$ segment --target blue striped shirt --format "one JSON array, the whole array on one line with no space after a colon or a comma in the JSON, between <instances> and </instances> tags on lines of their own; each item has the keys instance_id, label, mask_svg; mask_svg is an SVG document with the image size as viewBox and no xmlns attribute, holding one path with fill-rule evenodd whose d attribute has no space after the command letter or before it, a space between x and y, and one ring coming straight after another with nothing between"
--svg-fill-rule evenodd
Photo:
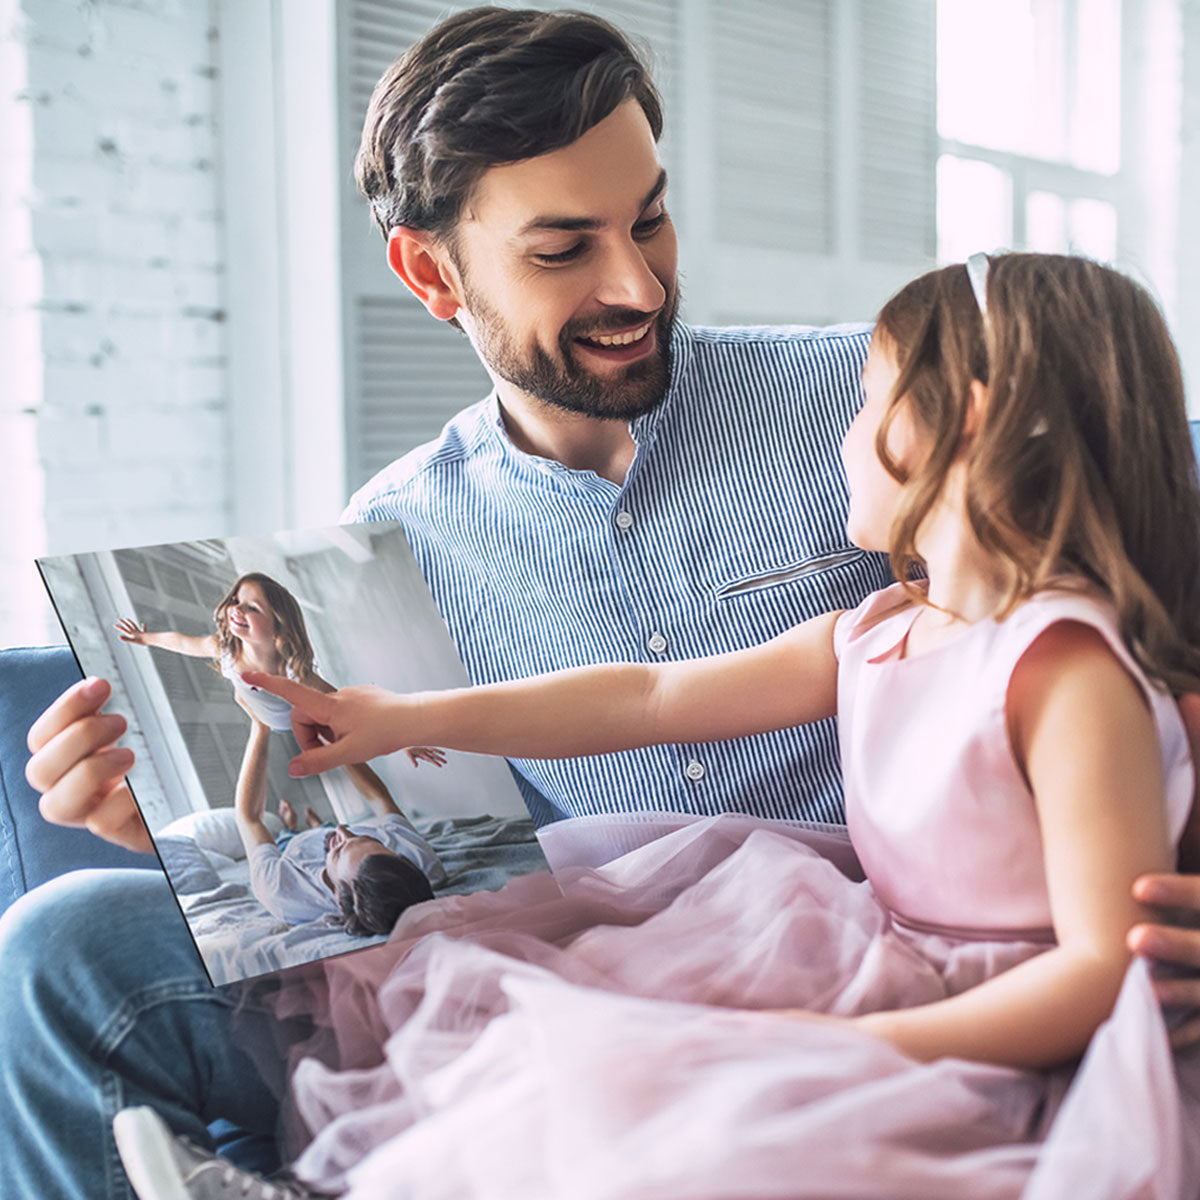
<instances>
[{"instance_id":1,"label":"blue striped shirt","mask_svg":"<svg viewBox=\"0 0 1200 1200\"><path fill-rule=\"evenodd\" d=\"M669 389L660 407L630 423L636 453L623 485L516 449L506 435L495 394L452 418L439 438L388 466L352 497L343 521L399 519L473 682L484 683L591 663L675 660L721 653L765 641L815 614L856 605L868 592L890 583L885 561L855 549L846 537L847 492L839 451L841 438L861 401L860 375L870 334L864 325L829 329L771 328L705 329L676 325ZM663 746L569 760L511 760L514 774L533 818L539 825L565 816L646 810L709 814L728 811L821 824L844 822L835 722L829 722L721 743Z\"/></svg>"}]
</instances>

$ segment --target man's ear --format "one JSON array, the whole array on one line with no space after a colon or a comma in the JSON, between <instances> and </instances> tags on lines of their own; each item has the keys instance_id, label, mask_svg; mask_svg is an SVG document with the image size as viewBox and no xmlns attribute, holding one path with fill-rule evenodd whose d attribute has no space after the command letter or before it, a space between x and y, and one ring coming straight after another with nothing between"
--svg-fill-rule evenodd
<instances>
[{"instance_id":1,"label":"man's ear","mask_svg":"<svg viewBox=\"0 0 1200 1200\"><path fill-rule=\"evenodd\" d=\"M322 869L320 878L327 888L336 895L336 890L332 880L328 873L327 869Z\"/></svg>"},{"instance_id":2,"label":"man's ear","mask_svg":"<svg viewBox=\"0 0 1200 1200\"><path fill-rule=\"evenodd\" d=\"M461 308L458 278L445 249L426 232L399 226L391 230L388 241L387 254L389 265L414 295L436 319L445 321L454 318Z\"/></svg>"}]
</instances>

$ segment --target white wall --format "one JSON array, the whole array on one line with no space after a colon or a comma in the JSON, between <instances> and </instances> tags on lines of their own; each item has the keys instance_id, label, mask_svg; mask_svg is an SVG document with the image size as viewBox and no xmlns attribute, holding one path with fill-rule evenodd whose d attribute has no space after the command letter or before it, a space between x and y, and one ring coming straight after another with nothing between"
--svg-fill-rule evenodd
<instances>
[{"instance_id":1,"label":"white wall","mask_svg":"<svg viewBox=\"0 0 1200 1200\"><path fill-rule=\"evenodd\" d=\"M226 532L229 521L225 306L217 123L217 32L211 0L0 0L0 123L4 128L0 244L17 268L0 272L0 350L19 369L0 384L0 464L5 473L4 530L0 546L0 642L61 640L41 595L31 556Z\"/></svg>"}]
</instances>

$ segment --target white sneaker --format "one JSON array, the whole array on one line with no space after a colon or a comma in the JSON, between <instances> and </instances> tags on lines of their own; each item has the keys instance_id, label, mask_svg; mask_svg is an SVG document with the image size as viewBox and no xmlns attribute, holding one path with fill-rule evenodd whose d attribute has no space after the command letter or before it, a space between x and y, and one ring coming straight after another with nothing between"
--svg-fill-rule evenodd
<instances>
[{"instance_id":1,"label":"white sneaker","mask_svg":"<svg viewBox=\"0 0 1200 1200\"><path fill-rule=\"evenodd\" d=\"M140 1200L305 1200L327 1195L307 1189L294 1182L271 1182L242 1170L172 1133L160 1116L150 1107L133 1107L117 1112L113 1124L114 1135L124 1168Z\"/></svg>"}]
</instances>

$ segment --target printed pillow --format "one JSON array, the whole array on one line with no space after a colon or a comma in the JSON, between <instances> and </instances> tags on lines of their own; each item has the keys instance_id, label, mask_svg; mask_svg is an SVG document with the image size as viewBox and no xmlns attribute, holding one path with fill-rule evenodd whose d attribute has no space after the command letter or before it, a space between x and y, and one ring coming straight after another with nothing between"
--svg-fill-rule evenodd
<instances>
[{"instance_id":1,"label":"printed pillow","mask_svg":"<svg viewBox=\"0 0 1200 1200\"><path fill-rule=\"evenodd\" d=\"M161 830L157 836L184 837L192 839L201 849L225 856L231 859L245 859L245 850L238 832L234 808L219 808L190 813L172 822ZM264 813L264 822L274 837L283 830L282 823L274 813Z\"/></svg>"},{"instance_id":2,"label":"printed pillow","mask_svg":"<svg viewBox=\"0 0 1200 1200\"><path fill-rule=\"evenodd\" d=\"M220 886L220 879L205 853L192 839L184 836L160 834L156 839L156 845L168 876L177 893L185 895L209 890Z\"/></svg>"}]
</instances>

